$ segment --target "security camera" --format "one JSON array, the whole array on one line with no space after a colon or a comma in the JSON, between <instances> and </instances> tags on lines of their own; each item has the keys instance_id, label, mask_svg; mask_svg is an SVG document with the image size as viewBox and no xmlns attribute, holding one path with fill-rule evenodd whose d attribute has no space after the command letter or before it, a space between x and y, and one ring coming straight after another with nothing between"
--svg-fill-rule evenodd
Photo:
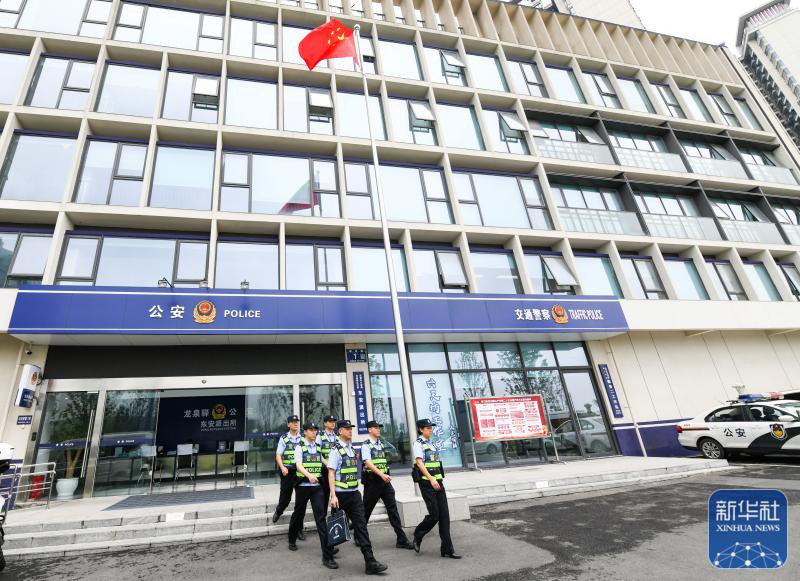
<instances>
[{"instance_id":1,"label":"security camera","mask_svg":"<svg viewBox=\"0 0 800 581\"><path fill-rule=\"evenodd\" d=\"M33 351L29 348L26 348L25 353L25 354L29 356L32 355Z\"/></svg>"}]
</instances>

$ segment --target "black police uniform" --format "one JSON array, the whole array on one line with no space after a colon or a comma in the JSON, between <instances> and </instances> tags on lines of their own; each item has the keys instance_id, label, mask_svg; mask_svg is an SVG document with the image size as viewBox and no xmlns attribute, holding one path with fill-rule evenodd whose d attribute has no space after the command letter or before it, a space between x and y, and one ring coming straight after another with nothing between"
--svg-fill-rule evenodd
<instances>
[{"instance_id":1,"label":"black police uniform","mask_svg":"<svg viewBox=\"0 0 800 581\"><path fill-rule=\"evenodd\" d=\"M290 431L280 436L285 447L281 455L284 466L288 471L285 477L281 472L280 481L280 493L279 500L272 518L273 523L277 522L289 504L294 490L298 482L296 471L294 456L295 446L301 441L302 437L299 433L296 437L292 437ZM299 417L295 415L287 417L287 423L299 421Z\"/></svg>"},{"instance_id":2,"label":"black police uniform","mask_svg":"<svg viewBox=\"0 0 800 581\"><path fill-rule=\"evenodd\" d=\"M361 494L358 490L358 458L350 443L353 456L349 456L347 448L343 442L338 441L332 450L330 458L334 458L334 451L339 458L338 466L329 466L329 471L333 470L336 491L339 507L352 522L354 536L361 550L365 560L367 574L375 574L384 571L387 567L375 560L366 524L363 500ZM337 424L337 432L344 427L353 427L349 420L339 420Z\"/></svg>"},{"instance_id":3,"label":"black police uniform","mask_svg":"<svg viewBox=\"0 0 800 581\"><path fill-rule=\"evenodd\" d=\"M421 448L423 463L429 473L440 485L440 490L435 490L427 477L423 476L416 466L417 457L420 457L419 452L414 454L414 469L419 477L419 488L427 509L428 513L416 528L413 534L414 549L419 552L422 538L438 524L441 544L441 556L458 559L462 558L455 553L450 533L450 520L448 503L443 481L444 477L444 470L438 450L420 436L415 443L415 448ZM436 426L428 419L422 419L417 422L418 431L425 427L431 427Z\"/></svg>"},{"instance_id":4,"label":"black police uniform","mask_svg":"<svg viewBox=\"0 0 800 581\"><path fill-rule=\"evenodd\" d=\"M331 438L324 429L318 435L318 442L323 458L327 462L330 453L330 450L337 440L336 434ZM327 477L327 472L325 472L321 481L324 497L326 500L325 508L327 513L327 500L330 495L329 483ZM329 415L323 418L323 422L332 421L336 422L338 420L334 417Z\"/></svg>"},{"instance_id":5,"label":"black police uniform","mask_svg":"<svg viewBox=\"0 0 800 581\"><path fill-rule=\"evenodd\" d=\"M363 462L362 479L364 486L364 494L363 498L365 513L365 519L367 523L378 501L383 501L391 525L396 535L396 544L398 548L413 548L403 529L396 502L395 491L391 482L386 482L377 474L373 473L366 463L366 452L368 448L370 460L377 469L384 474L389 475L390 471L385 446L380 438L374 443L370 437L362 446L362 458ZM367 428L383 426L375 421L371 421L367 424Z\"/></svg>"}]
</instances>

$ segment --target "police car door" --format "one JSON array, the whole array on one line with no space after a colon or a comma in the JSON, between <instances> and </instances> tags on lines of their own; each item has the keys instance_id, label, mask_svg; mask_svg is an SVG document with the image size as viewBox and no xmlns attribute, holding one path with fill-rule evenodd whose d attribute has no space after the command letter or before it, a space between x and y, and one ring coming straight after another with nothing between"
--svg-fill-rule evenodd
<instances>
[{"instance_id":1,"label":"police car door","mask_svg":"<svg viewBox=\"0 0 800 581\"><path fill-rule=\"evenodd\" d=\"M738 405L722 408L712 413L707 419L710 430L710 435L722 445L725 449L741 449L746 448L751 438L748 436L747 427L748 425L745 406Z\"/></svg>"},{"instance_id":2,"label":"police car door","mask_svg":"<svg viewBox=\"0 0 800 581\"><path fill-rule=\"evenodd\" d=\"M764 453L776 453L787 452L791 450L800 452L800 422L797 418L795 413L780 409L767 404L748 405L751 418L750 429L752 436L748 449ZM792 421L785 421L786 416L794 416Z\"/></svg>"}]
</instances>

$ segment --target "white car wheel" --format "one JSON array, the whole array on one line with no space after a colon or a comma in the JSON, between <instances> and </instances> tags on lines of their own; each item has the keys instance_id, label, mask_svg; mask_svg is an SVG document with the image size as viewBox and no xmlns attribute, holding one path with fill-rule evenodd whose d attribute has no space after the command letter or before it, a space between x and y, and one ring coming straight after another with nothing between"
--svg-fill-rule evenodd
<instances>
[{"instance_id":1,"label":"white car wheel","mask_svg":"<svg viewBox=\"0 0 800 581\"><path fill-rule=\"evenodd\" d=\"M724 459L726 455L725 449L716 441L709 438L705 438L700 443L699 447L703 456L708 459Z\"/></svg>"}]
</instances>

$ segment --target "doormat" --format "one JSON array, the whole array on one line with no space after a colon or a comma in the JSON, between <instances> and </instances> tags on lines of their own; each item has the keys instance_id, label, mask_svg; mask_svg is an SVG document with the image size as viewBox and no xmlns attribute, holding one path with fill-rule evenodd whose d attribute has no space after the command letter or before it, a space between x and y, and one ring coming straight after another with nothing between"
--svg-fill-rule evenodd
<instances>
[{"instance_id":1,"label":"doormat","mask_svg":"<svg viewBox=\"0 0 800 581\"><path fill-rule=\"evenodd\" d=\"M130 496L104 509L105 511L126 509L147 508L161 506L231 501L254 499L254 492L252 487L238 487L225 489L174 493L159 493L148 495Z\"/></svg>"}]
</instances>

